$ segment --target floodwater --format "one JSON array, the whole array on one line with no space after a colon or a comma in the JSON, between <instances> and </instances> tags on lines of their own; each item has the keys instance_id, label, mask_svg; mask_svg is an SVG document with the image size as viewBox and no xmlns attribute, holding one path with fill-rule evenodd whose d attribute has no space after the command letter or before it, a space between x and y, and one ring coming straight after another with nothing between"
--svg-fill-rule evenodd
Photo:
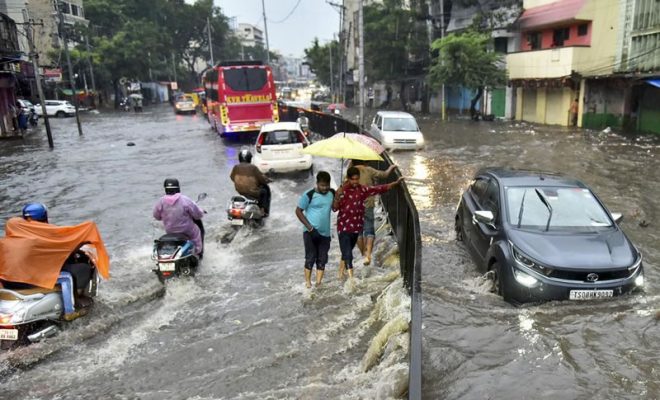
<instances>
[{"instance_id":1,"label":"floodwater","mask_svg":"<svg viewBox=\"0 0 660 400\"><path fill-rule=\"evenodd\" d=\"M211 131L203 116L175 116L168 106L157 106L138 114L109 112L82 115L84 135L79 137L74 119L52 120L55 149L49 150L43 129L29 134L22 140L0 142L0 223L20 214L21 207L30 200L48 204L50 221L61 226L88 220L96 221L111 256L111 280L102 283L92 313L65 326L63 331L46 341L0 355L0 399L337 399L400 398L406 394L407 378L409 299L400 279L395 243L384 228L377 242L375 266L357 268L354 284L337 281L338 245L334 237L323 286L309 290L304 287L301 227L293 214L300 195L315 185L308 173L275 177L271 215L265 227L255 230L242 228L230 243L221 242L230 229L224 208L234 188L228 178L242 144L224 141ZM196 277L160 284L152 271L152 241L163 233L160 223L152 219L151 208L163 192L162 183L167 176L179 178L184 193L194 198L203 191L209 195L200 204L207 212L204 219L207 232L205 256ZM339 161L316 158L314 170L325 169L339 177Z\"/></svg>"},{"instance_id":2,"label":"floodwater","mask_svg":"<svg viewBox=\"0 0 660 400\"><path fill-rule=\"evenodd\" d=\"M424 151L393 153L392 157L402 170L420 215L423 247L423 398L432 399L660 399L660 183L660 139L652 136L624 136L611 133L507 122L478 122L455 120L444 124L431 117L420 117L419 121L428 144ZM490 281L479 275L464 245L455 241L454 222L455 209L462 192L478 168L486 166L530 168L566 173L586 182L611 211L624 213L623 229L643 254L646 280L645 292L604 301L560 302L514 307L490 292Z\"/></svg>"}]
</instances>

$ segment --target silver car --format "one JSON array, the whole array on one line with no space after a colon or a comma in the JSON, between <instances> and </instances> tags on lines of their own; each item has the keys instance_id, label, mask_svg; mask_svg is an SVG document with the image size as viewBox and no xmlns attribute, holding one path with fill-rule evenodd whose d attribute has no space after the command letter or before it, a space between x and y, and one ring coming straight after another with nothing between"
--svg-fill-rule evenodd
<instances>
[{"instance_id":1,"label":"silver car","mask_svg":"<svg viewBox=\"0 0 660 400\"><path fill-rule=\"evenodd\" d=\"M379 111L373 119L369 130L370 134L374 137L388 150L414 150L423 148L425 143L423 135L419 128L414 116L406 112L390 111Z\"/></svg>"}]
</instances>

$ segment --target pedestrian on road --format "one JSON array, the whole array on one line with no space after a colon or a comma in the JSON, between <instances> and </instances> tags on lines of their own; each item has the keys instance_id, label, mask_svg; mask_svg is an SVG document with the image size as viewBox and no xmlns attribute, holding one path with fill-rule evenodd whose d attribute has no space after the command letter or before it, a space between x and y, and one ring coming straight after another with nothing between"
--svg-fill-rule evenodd
<instances>
[{"instance_id":1,"label":"pedestrian on road","mask_svg":"<svg viewBox=\"0 0 660 400\"><path fill-rule=\"evenodd\" d=\"M348 276L353 279L353 258L352 251L356 244L364 223L364 219L365 207L364 202L367 198L376 194L384 193L400 183L405 178L401 177L394 182L388 184L373 186L364 186L359 183L360 179L360 170L355 167L349 167L347 173L347 179L337 191L335 197L333 204L333 210L338 210L337 228L341 254L341 259L339 269L339 278L343 280L345 270L348 270Z\"/></svg>"},{"instance_id":2,"label":"pedestrian on road","mask_svg":"<svg viewBox=\"0 0 660 400\"><path fill-rule=\"evenodd\" d=\"M317 174L316 187L304 193L300 198L295 212L297 217L304 226L303 231L303 240L305 252L305 259L304 270L306 287L311 289L311 276L312 270L316 264L316 287L320 286L328 259L328 253L331 241L331 218L332 206L335 193L330 187L331 176L327 171L321 171Z\"/></svg>"},{"instance_id":3,"label":"pedestrian on road","mask_svg":"<svg viewBox=\"0 0 660 400\"><path fill-rule=\"evenodd\" d=\"M369 265L371 261L372 252L375 239L374 212L375 202L375 196L369 196L365 202L364 224L362 231L357 240L357 245L364 259L364 265ZM385 179L394 171L396 165L389 166L387 170L383 171L368 166L361 160L352 160L349 167L354 166L360 171L360 175L359 184L365 186L373 186L375 183L374 179Z\"/></svg>"},{"instance_id":4,"label":"pedestrian on road","mask_svg":"<svg viewBox=\"0 0 660 400\"><path fill-rule=\"evenodd\" d=\"M570 122L571 126L577 126L578 116L579 105L578 98L575 98L573 102L572 102L569 110L570 116Z\"/></svg>"}]
</instances>

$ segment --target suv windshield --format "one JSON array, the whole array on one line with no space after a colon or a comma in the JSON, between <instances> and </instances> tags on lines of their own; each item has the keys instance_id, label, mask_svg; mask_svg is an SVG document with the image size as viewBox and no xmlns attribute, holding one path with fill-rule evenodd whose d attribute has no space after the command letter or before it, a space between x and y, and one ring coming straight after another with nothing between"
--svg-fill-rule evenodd
<instances>
[{"instance_id":1,"label":"suv windshield","mask_svg":"<svg viewBox=\"0 0 660 400\"><path fill-rule=\"evenodd\" d=\"M388 131L418 131L417 124L413 118L383 118L383 130Z\"/></svg>"},{"instance_id":2,"label":"suv windshield","mask_svg":"<svg viewBox=\"0 0 660 400\"><path fill-rule=\"evenodd\" d=\"M599 228L612 226L610 220L606 212L595 198L589 189L573 187L508 187L506 191L506 200L508 213L508 221L511 225L525 229L544 230L560 229L569 230L593 230Z\"/></svg>"}]
</instances>

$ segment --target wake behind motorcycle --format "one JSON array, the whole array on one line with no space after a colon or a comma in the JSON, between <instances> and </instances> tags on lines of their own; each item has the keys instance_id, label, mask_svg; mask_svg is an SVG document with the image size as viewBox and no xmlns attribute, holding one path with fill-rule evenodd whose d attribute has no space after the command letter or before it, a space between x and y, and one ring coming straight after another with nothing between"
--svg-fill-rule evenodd
<instances>
[{"instance_id":1,"label":"wake behind motorcycle","mask_svg":"<svg viewBox=\"0 0 660 400\"><path fill-rule=\"evenodd\" d=\"M160 282L163 283L169 279L181 276L194 276L202 258L194 253L194 243L186 235L175 233L173 234L166 234L155 240L152 255L152 259L156 261L156 266L152 270L157 276ZM201 220L194 220L195 224L200 228L203 244L205 232L203 224ZM201 193L198 197L197 202L201 201L206 197L206 193Z\"/></svg>"},{"instance_id":2,"label":"wake behind motorcycle","mask_svg":"<svg viewBox=\"0 0 660 400\"><path fill-rule=\"evenodd\" d=\"M90 256L90 250L84 245L71 255L65 264L55 286L51 289L20 283L5 281L0 291L0 348L4 350L32 343L54 335L60 330L62 324L87 314L93 305L93 299L97 294L99 275L94 261L95 257Z\"/></svg>"}]
</instances>

